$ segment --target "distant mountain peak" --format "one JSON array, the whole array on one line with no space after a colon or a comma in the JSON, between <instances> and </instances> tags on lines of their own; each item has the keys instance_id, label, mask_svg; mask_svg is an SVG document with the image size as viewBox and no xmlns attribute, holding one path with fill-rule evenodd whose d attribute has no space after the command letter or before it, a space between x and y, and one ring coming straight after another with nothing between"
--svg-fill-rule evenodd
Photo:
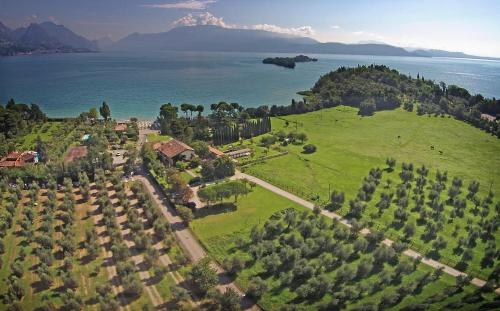
<instances>
[{"instance_id":1,"label":"distant mountain peak","mask_svg":"<svg viewBox=\"0 0 500 311\"><path fill-rule=\"evenodd\" d=\"M74 33L74 32L62 25L56 24L50 21L40 23L30 23L27 27L23 27L12 30L0 23L0 38L3 42L0 48L0 55L12 55L20 52L25 53L31 53L42 52L46 53L55 52L82 52L97 51L97 45L83 37Z\"/></svg>"}]
</instances>

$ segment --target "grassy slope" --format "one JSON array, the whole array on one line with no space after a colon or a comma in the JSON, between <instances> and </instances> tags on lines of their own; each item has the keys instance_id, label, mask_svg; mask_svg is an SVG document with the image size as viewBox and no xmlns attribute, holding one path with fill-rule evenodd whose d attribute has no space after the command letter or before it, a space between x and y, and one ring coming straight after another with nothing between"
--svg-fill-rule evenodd
<instances>
[{"instance_id":1,"label":"grassy slope","mask_svg":"<svg viewBox=\"0 0 500 311\"><path fill-rule=\"evenodd\" d=\"M483 192L493 181L493 189L500 190L500 140L460 121L448 118L420 116L400 110L378 112L372 117L359 117L356 109L348 107L339 107L306 114L287 116L287 120L300 122L298 130L306 133L310 137L308 142L317 146L319 150L315 154L303 155L301 146L287 146L291 154L250 167L247 172L254 174L278 185L303 191L303 196L309 198L311 194L318 194L322 200L327 200L329 187L346 192L347 199L353 197L371 167L385 167L385 159L392 156L399 162L411 162L418 166L424 164L433 170L437 169L449 171L449 177L457 176L463 178L466 184L473 179L480 180ZM292 131L295 127L291 121L288 130L283 120L273 119L273 130Z\"/></svg>"},{"instance_id":2,"label":"grassy slope","mask_svg":"<svg viewBox=\"0 0 500 311\"><path fill-rule=\"evenodd\" d=\"M18 145L21 150L32 150L35 146L36 140L39 135L43 142L47 142L51 140L54 132L58 130L62 124L62 122L45 122L44 124L36 126L32 129L31 133L24 136Z\"/></svg>"}]
</instances>

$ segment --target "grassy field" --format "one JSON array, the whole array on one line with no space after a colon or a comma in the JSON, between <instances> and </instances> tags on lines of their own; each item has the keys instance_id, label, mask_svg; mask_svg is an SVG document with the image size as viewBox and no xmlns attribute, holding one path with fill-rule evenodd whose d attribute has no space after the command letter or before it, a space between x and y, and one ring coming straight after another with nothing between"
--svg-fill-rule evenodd
<instances>
[{"instance_id":1,"label":"grassy field","mask_svg":"<svg viewBox=\"0 0 500 311\"><path fill-rule=\"evenodd\" d=\"M326 109L311 113L284 117L289 121L289 126L285 127L285 121L273 118L272 123L273 131L283 130L287 132L295 130L295 120L298 132L305 132L309 138L308 143L316 145L318 149L315 154L302 154L302 146L289 145L283 149L290 151L288 155L269 160L247 168L247 172L309 199L318 195L324 201L328 200L329 188L345 192L348 199L354 196L363 178L372 167L385 167L386 157L394 157L399 162L411 162L418 166L424 164L432 170L438 169L448 171L449 176L461 177L466 182L475 179L483 185L483 190L491 184L494 191L500 192L500 140L463 122L449 118L421 116L401 110L381 111L370 117L361 117L357 115L357 109L342 106L336 108Z\"/></svg>"},{"instance_id":2,"label":"grassy field","mask_svg":"<svg viewBox=\"0 0 500 311\"><path fill-rule=\"evenodd\" d=\"M227 257L229 250L233 248L238 238L248 235L253 226L265 222L270 216L276 212L290 207L302 211L307 209L259 186L256 186L248 195L238 199L237 209L233 211L214 213L206 215L199 215L192 223L191 227L203 244L214 257L220 262Z\"/></svg>"},{"instance_id":3,"label":"grassy field","mask_svg":"<svg viewBox=\"0 0 500 311\"><path fill-rule=\"evenodd\" d=\"M168 141L172 139L170 136L166 135L162 135L155 133L151 133L153 134L149 134L145 137L147 137L147 141L150 143L154 143Z\"/></svg>"},{"instance_id":4,"label":"grassy field","mask_svg":"<svg viewBox=\"0 0 500 311\"><path fill-rule=\"evenodd\" d=\"M449 118L420 116L401 110L377 112L373 117L359 117L355 109L348 107L339 107L306 114L289 116L284 118L290 122L288 128L282 119L273 119L273 131L282 130L287 132L295 129L295 120L298 132L305 132L309 138L308 142L317 146L317 152L312 154L301 154L302 146L293 144L283 148L289 151L288 155L273 159L245 168L246 172L268 181L286 190L312 201L324 204L328 203L329 191L338 190L346 193L346 202L343 209L336 212L346 216L348 209L347 202L355 196L369 170L376 167L386 168L385 160L389 157L395 158L398 164L394 173L384 172L384 180L391 179L394 183L387 192L394 192L400 182L399 175L401 162L414 163L415 169L423 165L430 169L429 180L433 180L437 169L448 172L448 184L440 199L444 201L453 176L461 178L463 183L461 198L465 197L468 184L473 180L479 181L481 185L478 196L482 200L490 188L497 195L490 207L491 212L485 219L493 217L500 187L500 140L462 122ZM440 259L446 263L484 278L492 271L492 267L481 266L480 262L485 250L486 244L479 240L476 246L472 248L473 259L467 267L457 267L461 255L452 252L461 236L466 239L471 226L479 228L481 217L472 213L473 205L468 201L465 217L457 217L452 220L449 216L453 207L445 205L445 215L447 221L438 233L449 243L442 252ZM402 236L402 230L393 228L392 224L395 208L394 204L378 218L376 205L382 191L380 187L361 218L376 228L393 236ZM422 241L421 236L426 227L421 224L412 240L412 247L426 254L430 249L432 241ZM415 222L419 212L411 212L408 222ZM496 237L496 245L500 245L500 240ZM457 229L458 234L452 234Z\"/></svg>"}]
</instances>

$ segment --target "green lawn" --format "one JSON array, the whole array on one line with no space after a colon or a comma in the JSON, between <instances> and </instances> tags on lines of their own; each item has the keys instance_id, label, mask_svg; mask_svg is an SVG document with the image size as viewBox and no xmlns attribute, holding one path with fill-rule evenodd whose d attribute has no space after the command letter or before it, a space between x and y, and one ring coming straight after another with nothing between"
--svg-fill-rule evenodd
<instances>
[{"instance_id":1,"label":"green lawn","mask_svg":"<svg viewBox=\"0 0 500 311\"><path fill-rule=\"evenodd\" d=\"M315 154L302 155L302 146L289 145L283 148L291 153L250 167L246 171L279 186L282 186L308 199L317 195L325 202L328 198L329 189L336 189L345 192L348 199L354 196L363 178L372 167L385 167L386 157L394 157L399 162L412 162L416 167L424 164L432 170L439 169L448 171L450 177L456 176L463 178L466 184L473 179L480 181L483 190L491 184L494 190L500 191L500 140L461 121L448 118L421 116L401 110L381 111L370 117L359 117L355 108L341 106L300 115L285 116L285 120L298 121L298 131L306 133L309 138L308 142L317 146L318 150ZM287 129L283 120L272 118L273 132L282 129L286 132L296 129L291 121Z\"/></svg>"},{"instance_id":2,"label":"green lawn","mask_svg":"<svg viewBox=\"0 0 500 311\"><path fill-rule=\"evenodd\" d=\"M147 137L147 142L154 143L168 141L172 139L170 136L166 135L162 135L155 133L151 133L153 134L149 134L145 137Z\"/></svg>"},{"instance_id":3,"label":"green lawn","mask_svg":"<svg viewBox=\"0 0 500 311\"><path fill-rule=\"evenodd\" d=\"M187 183L189 183L189 181L193 178L190 174L185 171L181 171L183 172L180 172L180 176L182 180L183 180Z\"/></svg>"},{"instance_id":4,"label":"green lawn","mask_svg":"<svg viewBox=\"0 0 500 311\"><path fill-rule=\"evenodd\" d=\"M226 258L229 250L233 248L237 239L248 235L253 226L264 222L272 215L276 212L291 207L301 211L307 209L293 202L259 186L255 186L249 195L238 198L237 209L233 211L210 215L195 219L191 225L192 229L210 253L216 260L221 261Z\"/></svg>"}]
</instances>

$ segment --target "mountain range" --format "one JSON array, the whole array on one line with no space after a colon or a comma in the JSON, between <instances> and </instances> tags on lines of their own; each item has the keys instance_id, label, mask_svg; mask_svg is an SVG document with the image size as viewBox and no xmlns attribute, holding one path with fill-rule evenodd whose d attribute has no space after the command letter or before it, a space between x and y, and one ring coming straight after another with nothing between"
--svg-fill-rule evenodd
<instances>
[{"instance_id":1,"label":"mountain range","mask_svg":"<svg viewBox=\"0 0 500 311\"><path fill-rule=\"evenodd\" d=\"M162 33L142 34L134 33L116 42L110 49L115 50L172 50L244 52L303 53L347 54L370 55L415 56L419 56L402 48L381 44L354 44L332 43L321 43L313 39L305 37L296 37L262 30L236 29L207 25L201 26L192 26L178 27Z\"/></svg>"},{"instance_id":2,"label":"mountain range","mask_svg":"<svg viewBox=\"0 0 500 311\"><path fill-rule=\"evenodd\" d=\"M51 22L45 22L38 24L32 23L26 27L23 27L12 30L0 22L0 56L6 56L27 53L55 53L62 52L66 53L73 52L90 52L98 50L97 44L81 36L76 34L62 25L58 25Z\"/></svg>"},{"instance_id":3,"label":"mountain range","mask_svg":"<svg viewBox=\"0 0 500 311\"><path fill-rule=\"evenodd\" d=\"M495 58L470 55L460 52L454 52L432 49L407 49L379 42L362 42L355 44L349 44L333 42L323 43L307 37L299 37L278 33L260 30L227 28L210 25L177 27L165 32L140 34L135 32L116 42L107 37L91 41L63 26L50 22L45 22L38 24L33 23L26 27L11 30L0 22L0 56L16 55L22 53L90 52L99 51L162 51L166 50L181 51L259 52L280 53L342 54L355 55L437 57L470 58L499 60Z\"/></svg>"}]
</instances>

